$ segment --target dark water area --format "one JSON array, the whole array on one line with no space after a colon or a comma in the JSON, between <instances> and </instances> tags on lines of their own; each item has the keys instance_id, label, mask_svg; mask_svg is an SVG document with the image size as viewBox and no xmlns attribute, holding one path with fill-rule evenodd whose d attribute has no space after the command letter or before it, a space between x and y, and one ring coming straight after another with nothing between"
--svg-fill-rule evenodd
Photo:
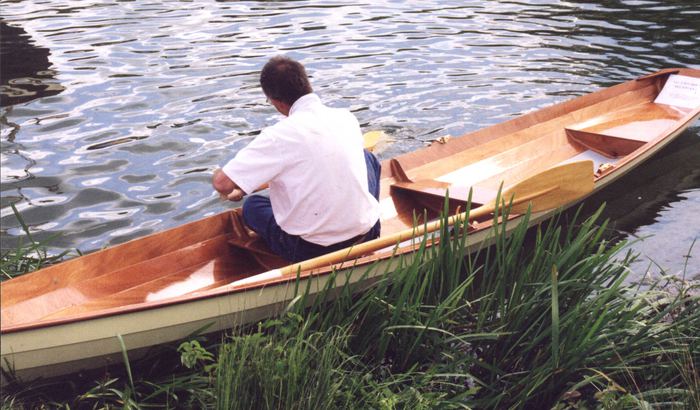
<instances>
[{"instance_id":1,"label":"dark water area","mask_svg":"<svg viewBox=\"0 0 700 410\"><path fill-rule=\"evenodd\" d=\"M328 105L350 108L366 130L384 130L390 137L378 153L383 159L418 149L441 135L459 135L665 67L684 66L700 68L700 4L696 1L590 1L558 2L472 1L372 2L76 1L3 1L0 14L0 73L1 235L3 248L13 247L23 232L10 207L13 203L38 239L48 239L56 249L77 248L85 252L125 241L223 211L232 205L220 201L210 186L211 173L279 117L258 88L258 71L271 55L286 54L305 63L315 90ZM700 243L686 259L693 241L700 238L700 125L696 123L659 155L595 198L608 202L606 216L631 238L651 236L632 247L652 259L667 273L700 276Z\"/></svg>"}]
</instances>

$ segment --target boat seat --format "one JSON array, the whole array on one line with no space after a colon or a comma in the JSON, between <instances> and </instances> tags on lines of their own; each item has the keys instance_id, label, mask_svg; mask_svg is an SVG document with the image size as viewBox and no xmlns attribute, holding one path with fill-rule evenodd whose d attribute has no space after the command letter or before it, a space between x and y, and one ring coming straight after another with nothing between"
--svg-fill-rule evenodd
<instances>
[{"instance_id":1,"label":"boat seat","mask_svg":"<svg viewBox=\"0 0 700 410\"><path fill-rule=\"evenodd\" d=\"M577 124L573 124L565 128L567 138L571 141L611 159L619 158L630 154L646 143L650 142L657 138L665 136L669 127L673 127L688 113L680 109L674 109L664 105L653 102L646 102L610 113L606 113Z\"/></svg>"},{"instance_id":2,"label":"boat seat","mask_svg":"<svg viewBox=\"0 0 700 410\"><path fill-rule=\"evenodd\" d=\"M414 181L408 177L401 164L397 159L391 159L390 164L392 175L396 182L389 186L394 196L397 193L409 198L431 210L438 212L442 211L444 208L445 197L449 195L450 204L450 211L454 213L457 207L465 210L471 189L471 196L472 208L488 203L496 198L497 192L491 189L479 187L460 186L444 182L431 179L423 179Z\"/></svg>"},{"instance_id":3,"label":"boat seat","mask_svg":"<svg viewBox=\"0 0 700 410\"><path fill-rule=\"evenodd\" d=\"M432 201L439 200L440 206L444 203L445 197L449 195L450 203L455 202L462 206L463 210L466 205L471 191L471 196L472 208L483 205L495 199L497 195L497 191L488 188L459 186L439 181L426 179L417 181L405 182L398 182L391 185L391 189L405 192L414 197Z\"/></svg>"},{"instance_id":4,"label":"boat seat","mask_svg":"<svg viewBox=\"0 0 700 410\"><path fill-rule=\"evenodd\" d=\"M232 234L227 243L232 247L243 251L253 258L259 265L268 270L279 268L290 264L289 262L271 251L261 238L254 232L247 228L242 220L242 215L238 209L231 214Z\"/></svg>"},{"instance_id":5,"label":"boat seat","mask_svg":"<svg viewBox=\"0 0 700 410\"><path fill-rule=\"evenodd\" d=\"M289 262L272 252L263 241L261 238L256 236L251 238L239 238L233 237L228 240L228 244L233 247L245 251L260 265L266 269L270 270L291 264Z\"/></svg>"},{"instance_id":6,"label":"boat seat","mask_svg":"<svg viewBox=\"0 0 700 410\"><path fill-rule=\"evenodd\" d=\"M646 143L648 141L629 138L625 138L570 128L565 128L566 133L569 140L579 144L592 151L611 159L616 159L628 155Z\"/></svg>"}]
</instances>

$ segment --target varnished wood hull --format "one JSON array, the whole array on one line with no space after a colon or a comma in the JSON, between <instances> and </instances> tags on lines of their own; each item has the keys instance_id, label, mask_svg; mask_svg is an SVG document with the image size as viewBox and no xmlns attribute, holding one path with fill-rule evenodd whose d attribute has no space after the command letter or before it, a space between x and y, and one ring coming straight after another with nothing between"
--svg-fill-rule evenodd
<instances>
[{"instance_id":1,"label":"varnished wood hull","mask_svg":"<svg viewBox=\"0 0 700 410\"><path fill-rule=\"evenodd\" d=\"M279 277L274 269L286 264L270 254L240 222L240 211L233 210L60 264L2 283L2 362L23 377L56 375L108 363L121 352L120 335L129 350L177 340L205 327L211 332L269 317L292 301L298 292L295 276ZM557 165L578 160L591 160L596 165L595 192L647 160L700 116L700 106L692 109L659 105L652 102L671 72L700 78L700 70L678 69L667 70L560 104L402 156L383 164L381 186L382 236L411 226L414 213L427 209L429 217L436 217L446 188L457 201L472 187L474 202L481 203L494 196L501 182L508 186ZM392 257L394 248L384 248L350 263L300 273L301 289L310 281L312 294L324 287L335 267L344 284L346 276L358 289L371 283L377 276L394 270L399 259ZM488 217L476 223L468 238L469 246L476 247L488 243L492 221ZM532 215L530 224L535 224L552 214L552 210ZM399 251L403 258L413 258L412 247L408 242Z\"/></svg>"}]
</instances>

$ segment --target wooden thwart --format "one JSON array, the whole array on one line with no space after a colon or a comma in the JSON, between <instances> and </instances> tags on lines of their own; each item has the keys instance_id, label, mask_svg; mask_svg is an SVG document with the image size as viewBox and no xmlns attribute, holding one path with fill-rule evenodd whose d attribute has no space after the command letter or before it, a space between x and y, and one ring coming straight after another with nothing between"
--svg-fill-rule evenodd
<instances>
[{"instance_id":1,"label":"wooden thwart","mask_svg":"<svg viewBox=\"0 0 700 410\"><path fill-rule=\"evenodd\" d=\"M240 249L246 252L264 269L274 269L288 264L289 262L272 252L269 248L257 234L248 229L242 219L240 208L231 212L231 224L233 233L227 243L234 248Z\"/></svg>"},{"instance_id":2,"label":"wooden thwart","mask_svg":"<svg viewBox=\"0 0 700 410\"><path fill-rule=\"evenodd\" d=\"M421 203L431 203L431 209L441 211L446 197L449 197L450 204L461 206L463 210L471 196L471 201L472 205L479 206L485 204L496 196L497 191L485 188L458 186L434 180L422 180L413 182L400 182L391 185L391 189L407 193Z\"/></svg>"},{"instance_id":3,"label":"wooden thwart","mask_svg":"<svg viewBox=\"0 0 700 410\"><path fill-rule=\"evenodd\" d=\"M646 143L646 141L642 141L631 139L617 137L567 128L566 131L568 137L573 141L591 150L611 159L616 159L622 156L628 155Z\"/></svg>"},{"instance_id":4,"label":"wooden thwart","mask_svg":"<svg viewBox=\"0 0 700 410\"><path fill-rule=\"evenodd\" d=\"M445 198L448 197L452 207L460 207L464 210L471 195L471 205L481 206L496 197L497 191L485 188L477 187L461 186L431 179L422 179L414 181L408 177L399 161L395 159L391 159L390 164L392 175L397 182L391 184L392 196L395 191L402 192L410 197L428 209L439 212L443 209Z\"/></svg>"}]
</instances>

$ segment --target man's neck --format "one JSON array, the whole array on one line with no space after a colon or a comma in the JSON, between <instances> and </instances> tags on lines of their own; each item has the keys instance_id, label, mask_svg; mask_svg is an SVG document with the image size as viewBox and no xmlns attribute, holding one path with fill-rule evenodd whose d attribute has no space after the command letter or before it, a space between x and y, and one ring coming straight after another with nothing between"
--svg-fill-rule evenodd
<instances>
[{"instance_id":1,"label":"man's neck","mask_svg":"<svg viewBox=\"0 0 700 410\"><path fill-rule=\"evenodd\" d=\"M312 92L304 95L298 98L292 105L289 110L290 115L297 111L299 109L304 109L304 107L308 107L312 105L316 102L320 101L317 95Z\"/></svg>"},{"instance_id":2,"label":"man's neck","mask_svg":"<svg viewBox=\"0 0 700 410\"><path fill-rule=\"evenodd\" d=\"M270 99L271 104L276 108L276 110L285 116L289 116L289 113L292 107L288 104L279 100L274 99Z\"/></svg>"}]
</instances>

